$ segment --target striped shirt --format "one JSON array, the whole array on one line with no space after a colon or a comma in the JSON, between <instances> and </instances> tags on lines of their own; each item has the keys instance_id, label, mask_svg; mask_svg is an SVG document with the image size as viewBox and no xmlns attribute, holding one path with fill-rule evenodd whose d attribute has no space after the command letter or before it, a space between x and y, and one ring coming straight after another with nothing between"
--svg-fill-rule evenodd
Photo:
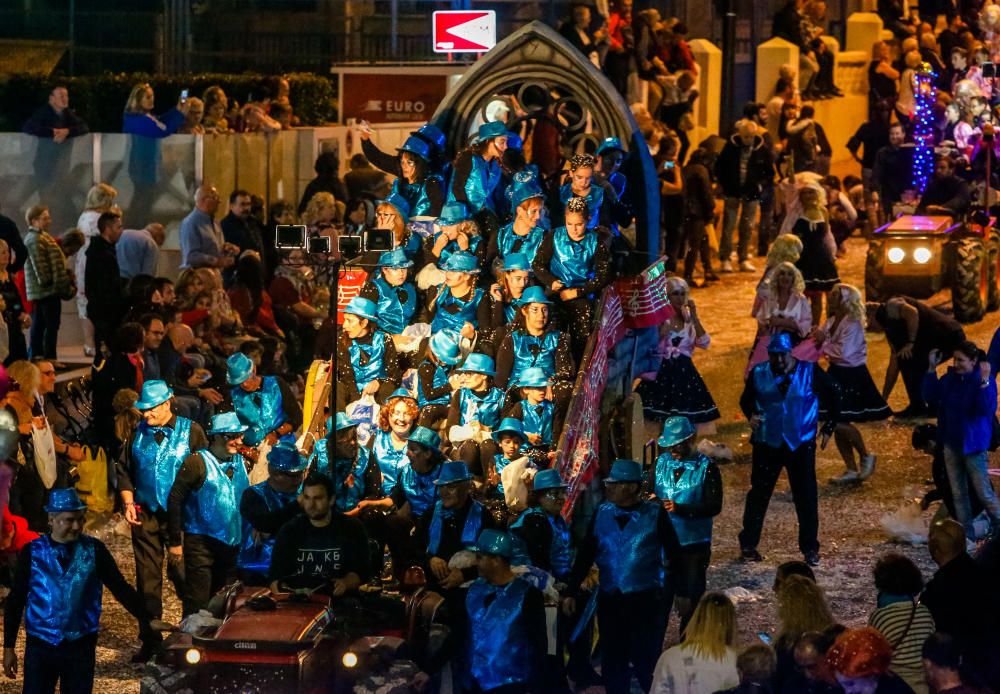
<instances>
[{"instance_id":1,"label":"striped shirt","mask_svg":"<svg viewBox=\"0 0 1000 694\"><path fill-rule=\"evenodd\" d=\"M932 615L926 606L918 604L914 613L912 603L908 601L901 601L876 609L869 618L869 624L883 634L890 644L896 645L891 664L891 670L908 683L915 692L927 692L922 663L922 647L926 639L936 631ZM910 624L911 613L914 618Z\"/></svg>"}]
</instances>

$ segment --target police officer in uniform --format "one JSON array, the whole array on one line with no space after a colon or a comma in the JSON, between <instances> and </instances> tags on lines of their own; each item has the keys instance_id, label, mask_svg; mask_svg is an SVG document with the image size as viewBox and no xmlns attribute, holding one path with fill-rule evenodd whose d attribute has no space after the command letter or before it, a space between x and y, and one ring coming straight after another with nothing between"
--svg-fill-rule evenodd
<instances>
[{"instance_id":1,"label":"police officer in uniform","mask_svg":"<svg viewBox=\"0 0 1000 694\"><path fill-rule=\"evenodd\" d=\"M806 561L811 567L819 564L818 519L818 496L815 467L817 422L821 406L828 418L821 428L821 446L825 447L836 426L839 415L839 398L837 387L817 364L798 360L791 355L792 343L786 332L771 337L768 348L769 360L755 366L751 371L740 399L741 408L751 425L753 445L751 487L746 497L742 531L739 536L742 558L747 561L762 561L763 557L757 550L765 515L774 487L783 467L787 472L799 525L798 543Z\"/></svg>"},{"instance_id":2,"label":"police officer in uniform","mask_svg":"<svg viewBox=\"0 0 1000 694\"><path fill-rule=\"evenodd\" d=\"M174 560L182 558L184 569L184 589L181 597L185 616L204 608L212 596L221 589L234 569L242 537L242 521L239 511L239 504L244 492L249 486L246 463L238 452L246 429L234 412L215 414L208 434L214 438L209 449L196 451L186 457L176 477L168 499L168 523L169 551Z\"/></svg>"},{"instance_id":3,"label":"police officer in uniform","mask_svg":"<svg viewBox=\"0 0 1000 694\"><path fill-rule=\"evenodd\" d=\"M248 427L244 435L244 444L255 448L265 441L273 446L281 436L296 430L302 423L302 411L294 394L284 380L276 376L257 376L255 365L245 354L237 352L227 359L227 381L231 388L231 398L234 409L241 422Z\"/></svg>"},{"instance_id":4,"label":"police officer in uniform","mask_svg":"<svg viewBox=\"0 0 1000 694\"><path fill-rule=\"evenodd\" d=\"M654 492L670 516L682 547L671 567L667 580L666 612L668 619L672 603L676 605L680 621L680 632L683 633L695 608L706 589L706 574L711 554L713 518L722 511L723 489L721 475L716 464L695 449L696 430L687 417L677 416L666 419L658 443L664 451L655 462Z\"/></svg>"},{"instance_id":5,"label":"police officer in uniform","mask_svg":"<svg viewBox=\"0 0 1000 694\"><path fill-rule=\"evenodd\" d=\"M615 460L605 483L607 501L599 506L578 552L568 583L568 595L576 593L595 561L600 571L600 581L597 611L602 647L602 673L608 694L627 694L630 689L630 662L643 691L649 691L656 662L660 654L666 625L666 614L663 608L664 562L675 560L680 551L680 544L668 512L658 502L641 500L642 466L631 460ZM575 611L575 600L569 597L564 603L564 610Z\"/></svg>"},{"instance_id":6,"label":"police officer in uniform","mask_svg":"<svg viewBox=\"0 0 1000 694\"><path fill-rule=\"evenodd\" d=\"M127 521L131 527L132 546L135 558L137 590L143 595L148 613L157 619L162 618L162 577L164 556L168 541L168 498L178 470L191 452L208 448L209 442L200 425L185 418L174 415L171 409L173 392L163 380L147 380L143 385L140 398L134 406L144 415L139 425L132 446L118 472L118 483ZM168 573L177 588L183 583L176 566L168 562ZM144 647L136 656L137 662L144 662L152 654Z\"/></svg>"}]
</instances>

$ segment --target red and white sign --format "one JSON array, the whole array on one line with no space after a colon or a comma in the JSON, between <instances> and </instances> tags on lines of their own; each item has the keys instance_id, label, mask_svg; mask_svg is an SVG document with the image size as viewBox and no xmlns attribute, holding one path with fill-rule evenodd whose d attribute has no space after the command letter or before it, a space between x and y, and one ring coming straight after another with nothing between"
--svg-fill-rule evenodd
<instances>
[{"instance_id":1,"label":"red and white sign","mask_svg":"<svg viewBox=\"0 0 1000 694\"><path fill-rule=\"evenodd\" d=\"M364 119L371 123L422 122L429 120L447 93L448 75L391 74L374 74L344 73L343 78L342 110L345 118Z\"/></svg>"},{"instance_id":2,"label":"red and white sign","mask_svg":"<svg viewBox=\"0 0 1000 694\"><path fill-rule=\"evenodd\" d=\"M491 11L433 11L433 51L438 53L486 52L496 45L496 12Z\"/></svg>"}]
</instances>

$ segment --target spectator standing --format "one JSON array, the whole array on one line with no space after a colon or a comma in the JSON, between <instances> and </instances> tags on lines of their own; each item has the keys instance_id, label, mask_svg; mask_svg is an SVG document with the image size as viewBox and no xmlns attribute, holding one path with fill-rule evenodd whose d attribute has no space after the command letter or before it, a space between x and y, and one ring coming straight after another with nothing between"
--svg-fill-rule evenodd
<instances>
[{"instance_id":1,"label":"spectator standing","mask_svg":"<svg viewBox=\"0 0 1000 694\"><path fill-rule=\"evenodd\" d=\"M615 0L608 18L608 30L609 46L604 62L603 70L615 88L624 99L627 95L629 73L634 71L633 53L634 47L634 39L632 31L632 16L633 0Z\"/></svg>"},{"instance_id":2,"label":"spectator standing","mask_svg":"<svg viewBox=\"0 0 1000 694\"><path fill-rule=\"evenodd\" d=\"M386 186L387 182L385 173L374 168L368 161L363 154L354 154L350 160L350 169L344 177L344 182L350 199L356 199L363 198L372 200L385 198L387 190Z\"/></svg>"},{"instance_id":3,"label":"spectator standing","mask_svg":"<svg viewBox=\"0 0 1000 694\"><path fill-rule=\"evenodd\" d=\"M205 90L202 96L204 104L204 117L202 125L206 133L217 134L223 134L229 132L229 128L226 118L226 114L228 110L228 98L220 86L211 86Z\"/></svg>"},{"instance_id":4,"label":"spectator standing","mask_svg":"<svg viewBox=\"0 0 1000 694\"><path fill-rule=\"evenodd\" d=\"M73 258L73 269L77 284L76 300L78 313L83 330L85 356L95 355L94 326L87 316L87 300L84 280L86 273L86 252L92 238L99 236L98 221L101 215L112 210L115 206L117 190L108 184L103 182L95 185L88 191L84 209L77 220L77 229L84 235L84 245L74 254L70 254Z\"/></svg>"},{"instance_id":5,"label":"spectator standing","mask_svg":"<svg viewBox=\"0 0 1000 694\"><path fill-rule=\"evenodd\" d=\"M25 264L27 257L27 251L20 232L15 221L0 213L0 240L7 242L10 252L7 269L11 273L16 273L22 270Z\"/></svg>"},{"instance_id":6,"label":"spectator standing","mask_svg":"<svg viewBox=\"0 0 1000 694\"><path fill-rule=\"evenodd\" d=\"M0 238L0 298L3 302L3 307L0 313L7 327L8 336L7 355L3 361L5 366L15 361L29 358L23 332L31 323L31 318L25 310L20 293L6 264L10 258L10 249L6 241Z\"/></svg>"},{"instance_id":7,"label":"spectator standing","mask_svg":"<svg viewBox=\"0 0 1000 694\"><path fill-rule=\"evenodd\" d=\"M737 686L740 680L737 670L737 654L734 648L736 625L736 610L729 598L721 593L711 592L703 596L683 634L683 643L668 649L660 656L657 662L650 694L706 694Z\"/></svg>"},{"instance_id":8,"label":"spectator standing","mask_svg":"<svg viewBox=\"0 0 1000 694\"><path fill-rule=\"evenodd\" d=\"M669 271L676 272L679 266L683 249L682 227L684 211L684 193L682 169L677 159L680 146L680 142L671 132L660 140L660 149L656 160L660 189L661 231L660 252L667 257L666 266Z\"/></svg>"},{"instance_id":9,"label":"spectator standing","mask_svg":"<svg viewBox=\"0 0 1000 694\"><path fill-rule=\"evenodd\" d=\"M572 16L560 27L559 33L570 43L588 60L596 67L600 69L600 54L598 45L606 35L606 30L602 29L597 32L591 32L592 17L591 7L584 2L576 2L571 5Z\"/></svg>"},{"instance_id":10,"label":"spectator standing","mask_svg":"<svg viewBox=\"0 0 1000 694\"><path fill-rule=\"evenodd\" d=\"M122 221L120 216L110 212L103 213L98 222L100 235L92 238L87 251L86 273L83 279L83 284L90 292L87 307L87 315L94 327L95 346L99 349L103 346L109 346L110 337L121 322L127 310L115 247L122 230Z\"/></svg>"},{"instance_id":11,"label":"spectator standing","mask_svg":"<svg viewBox=\"0 0 1000 694\"><path fill-rule=\"evenodd\" d=\"M715 174L725 197L724 220L719 252L720 262L720 272L733 272L731 257L734 233L738 222L739 230L737 249L738 268L742 272L753 272L757 268L748 260L749 248L760 205L761 193L767 179L773 179L773 161L755 122L748 120L741 120L738 125L737 132L727 141L715 163Z\"/></svg>"},{"instance_id":12,"label":"spectator standing","mask_svg":"<svg viewBox=\"0 0 1000 694\"><path fill-rule=\"evenodd\" d=\"M896 172L909 169L912 155L901 147L905 141L905 129L902 124L897 122L889 126L888 135L889 143L876 152L872 170L871 187L871 196L878 218L878 225L893 215L893 206L902 200L903 194L909 186L908 177L900 176ZM880 104L877 112L885 112L886 119L891 111Z\"/></svg>"},{"instance_id":13,"label":"spectator standing","mask_svg":"<svg viewBox=\"0 0 1000 694\"><path fill-rule=\"evenodd\" d=\"M262 231L258 222L251 216L251 196L247 191L239 189L232 192L229 198L229 213L221 220L220 224L225 242L239 248L239 252L253 251L259 254L262 250Z\"/></svg>"},{"instance_id":14,"label":"spectator standing","mask_svg":"<svg viewBox=\"0 0 1000 694\"><path fill-rule=\"evenodd\" d=\"M32 358L43 356L49 359L55 359L61 318L61 300L75 293L66 265L66 260L57 242L50 234L51 216L47 207L38 205L29 209L25 217L29 227L25 240L28 256L25 268L25 286L27 299L33 303L29 353Z\"/></svg>"},{"instance_id":15,"label":"spectator standing","mask_svg":"<svg viewBox=\"0 0 1000 694\"><path fill-rule=\"evenodd\" d=\"M181 269L206 267L211 268L228 268L235 264L235 257L231 254L225 253L223 233L214 216L218 208L220 200L218 192L213 186L202 185L195 193L195 209L180 223Z\"/></svg>"},{"instance_id":16,"label":"spectator standing","mask_svg":"<svg viewBox=\"0 0 1000 694\"><path fill-rule=\"evenodd\" d=\"M130 279L140 275L156 276L160 250L165 240L165 229L162 224L154 222L141 229L129 229L123 230L115 247L120 276L125 279Z\"/></svg>"},{"instance_id":17,"label":"spectator standing","mask_svg":"<svg viewBox=\"0 0 1000 694\"><path fill-rule=\"evenodd\" d=\"M70 138L86 134L90 131L87 125L69 106L69 96L67 88L62 85L55 85L50 92L47 104L39 108L23 126L23 132L27 134L42 138L50 138L58 144L63 142Z\"/></svg>"},{"instance_id":18,"label":"spectator standing","mask_svg":"<svg viewBox=\"0 0 1000 694\"><path fill-rule=\"evenodd\" d=\"M152 112L155 104L155 98L153 88L147 83L134 86L126 103L123 119L123 133L153 138L163 138L175 133L184 123L188 107L185 101L179 100L177 105L159 117L154 116Z\"/></svg>"},{"instance_id":19,"label":"spectator standing","mask_svg":"<svg viewBox=\"0 0 1000 694\"><path fill-rule=\"evenodd\" d=\"M327 192L332 194L336 200L346 204L348 197L347 185L339 178L339 170L340 164L337 152L321 152L314 163L315 178L308 182L301 198L297 211L300 216L316 192Z\"/></svg>"},{"instance_id":20,"label":"spectator standing","mask_svg":"<svg viewBox=\"0 0 1000 694\"><path fill-rule=\"evenodd\" d=\"M901 73L893 67L890 57L889 45L882 40L873 44L872 57L868 70L869 90L869 112L873 113L880 108L894 108L898 95L898 81Z\"/></svg>"},{"instance_id":21,"label":"spectator standing","mask_svg":"<svg viewBox=\"0 0 1000 694\"><path fill-rule=\"evenodd\" d=\"M187 109L186 117L184 122L177 132L181 134L194 134L201 135L205 134L205 129L202 124L205 113L204 101L196 97L191 97L186 101Z\"/></svg>"},{"instance_id":22,"label":"spectator standing","mask_svg":"<svg viewBox=\"0 0 1000 694\"><path fill-rule=\"evenodd\" d=\"M874 188L873 171L877 155L882 149L890 144L889 135L889 121L892 113L884 108L877 108L866 122L862 124L849 140L846 146L852 156L861 166L862 181L864 192L865 208L873 220L872 195Z\"/></svg>"},{"instance_id":23,"label":"spectator standing","mask_svg":"<svg viewBox=\"0 0 1000 694\"><path fill-rule=\"evenodd\" d=\"M695 282L693 275L696 260L700 255L704 282L718 280L718 276L712 271L709 245L706 226L715 220L715 200L710 172L708 167L709 155L704 149L699 148L692 153L683 171L684 207L683 237L681 247L684 257L684 278L690 287L703 286Z\"/></svg>"}]
</instances>

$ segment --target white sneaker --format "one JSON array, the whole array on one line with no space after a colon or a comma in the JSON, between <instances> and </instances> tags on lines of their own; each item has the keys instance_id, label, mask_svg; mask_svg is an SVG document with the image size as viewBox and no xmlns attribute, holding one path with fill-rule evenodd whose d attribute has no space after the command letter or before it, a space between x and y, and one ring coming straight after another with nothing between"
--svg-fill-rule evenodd
<instances>
[{"instance_id":1,"label":"white sneaker","mask_svg":"<svg viewBox=\"0 0 1000 694\"><path fill-rule=\"evenodd\" d=\"M866 480L874 474L876 463L876 457L873 453L863 457L860 463L860 480Z\"/></svg>"},{"instance_id":2,"label":"white sneaker","mask_svg":"<svg viewBox=\"0 0 1000 694\"><path fill-rule=\"evenodd\" d=\"M720 262L719 272L726 273L730 273L734 272L733 266L731 261L727 260L724 260Z\"/></svg>"},{"instance_id":3,"label":"white sneaker","mask_svg":"<svg viewBox=\"0 0 1000 694\"><path fill-rule=\"evenodd\" d=\"M830 482L834 484L847 484L857 482L862 479L858 472L853 470L848 470L840 476L832 478Z\"/></svg>"},{"instance_id":4,"label":"white sneaker","mask_svg":"<svg viewBox=\"0 0 1000 694\"><path fill-rule=\"evenodd\" d=\"M756 267L748 260L744 260L739 263L739 270L742 272L756 272Z\"/></svg>"}]
</instances>

